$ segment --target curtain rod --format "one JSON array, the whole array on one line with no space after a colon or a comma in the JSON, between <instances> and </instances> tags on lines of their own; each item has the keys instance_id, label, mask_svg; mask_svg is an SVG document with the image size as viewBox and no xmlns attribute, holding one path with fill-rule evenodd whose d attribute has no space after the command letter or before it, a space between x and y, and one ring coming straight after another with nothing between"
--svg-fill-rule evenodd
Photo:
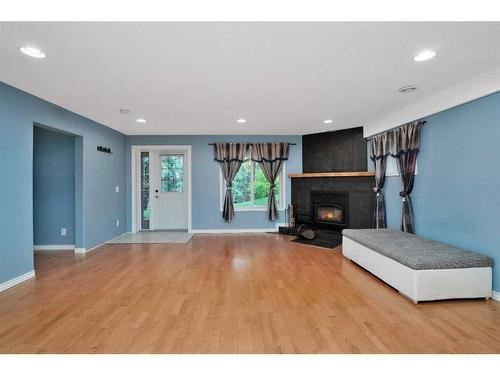
<instances>
[{"instance_id":1,"label":"curtain rod","mask_svg":"<svg viewBox=\"0 0 500 375\"><path fill-rule=\"evenodd\" d=\"M217 143L208 143L208 145L212 146L216 144ZM288 143L288 145L296 145L296 143ZM258 143L260 143L259 141ZM264 143L266 143L265 141Z\"/></svg>"},{"instance_id":2,"label":"curtain rod","mask_svg":"<svg viewBox=\"0 0 500 375\"><path fill-rule=\"evenodd\" d=\"M365 139L367 142L371 140L371 138L375 136L376 135L383 134L383 133L391 131L400 127L401 126L397 126L397 127L389 129L383 132L381 132L374 134L369 137L368 137ZM423 120L425 121L421 121L419 122L423 125L425 125L427 121ZM400 125L403 126L405 125Z\"/></svg>"}]
</instances>

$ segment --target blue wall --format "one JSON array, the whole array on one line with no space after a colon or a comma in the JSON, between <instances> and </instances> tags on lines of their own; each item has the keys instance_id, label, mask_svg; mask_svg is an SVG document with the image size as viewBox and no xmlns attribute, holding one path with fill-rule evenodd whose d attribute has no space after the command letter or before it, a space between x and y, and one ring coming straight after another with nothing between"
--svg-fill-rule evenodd
<instances>
[{"instance_id":1,"label":"blue wall","mask_svg":"<svg viewBox=\"0 0 500 375\"><path fill-rule=\"evenodd\" d=\"M276 223L284 222L285 215L281 211L280 218L275 222L269 222L265 212L260 211L252 212L237 212L234 221L227 223L223 221L220 209L220 191L219 166L213 159L213 147L207 144L213 142L265 142L278 141L297 143L295 146L291 146L289 159L286 163L286 173L302 173L302 155L301 136L207 136L127 136L127 228L131 231L131 181L130 170L132 145L192 145L192 229L248 229L275 228ZM287 178L286 201L290 203L290 179Z\"/></svg>"},{"instance_id":2,"label":"blue wall","mask_svg":"<svg viewBox=\"0 0 500 375\"><path fill-rule=\"evenodd\" d=\"M75 164L80 166L75 171L80 181L80 186L74 186L79 193L74 197L77 201L76 215L82 234L78 235L78 224L76 228L76 247L90 248L118 235L125 231L125 156L126 137L118 132L36 97L0 82L0 279L0 283L33 270L33 127L35 123L77 136L78 141ZM114 153L110 155L95 151L98 144L111 147ZM115 193L115 185L120 186L120 193ZM115 226L116 219L120 219L120 227Z\"/></svg>"},{"instance_id":3,"label":"blue wall","mask_svg":"<svg viewBox=\"0 0 500 375\"><path fill-rule=\"evenodd\" d=\"M301 136L126 136L83 117L0 82L0 283L33 270L33 125L37 123L75 136L75 241L77 247L90 248L122 233L131 227L131 178L130 173L131 145L192 144L193 229L237 229L274 228L275 223L268 222L264 212L237 212L235 221L229 224L222 220L219 205L219 178L218 165L213 160L212 149L207 143L221 141L283 141L294 142L286 168L286 173L301 172ZM423 131L413 198L416 231L419 235L474 250L492 256L496 264L500 263L500 157L500 92L429 117ZM401 204L398 194L400 187L399 177L388 177L385 190L386 204L389 227L399 228ZM494 266L494 289L500 291L500 267ZM96 145L104 145L113 148L113 155L96 152ZM287 185L287 201L290 202L290 182L288 178ZM115 185L120 186L120 193L115 193ZM120 219L120 227L115 226L116 219Z\"/></svg>"},{"instance_id":4,"label":"blue wall","mask_svg":"<svg viewBox=\"0 0 500 375\"><path fill-rule=\"evenodd\" d=\"M75 244L75 140L72 136L38 127L34 127L33 161L33 209L34 245L52 245ZM61 236L61 230L64 226L67 231L67 236Z\"/></svg>"},{"instance_id":5,"label":"blue wall","mask_svg":"<svg viewBox=\"0 0 500 375\"><path fill-rule=\"evenodd\" d=\"M427 122L422 131L420 152L418 158L418 170L412 195L416 234L439 241L476 251L493 257L496 265L493 270L493 289L500 292L500 103L500 92L425 118ZM385 195L388 227L400 229L401 202L398 194L401 189L400 176L386 178Z\"/></svg>"}]
</instances>

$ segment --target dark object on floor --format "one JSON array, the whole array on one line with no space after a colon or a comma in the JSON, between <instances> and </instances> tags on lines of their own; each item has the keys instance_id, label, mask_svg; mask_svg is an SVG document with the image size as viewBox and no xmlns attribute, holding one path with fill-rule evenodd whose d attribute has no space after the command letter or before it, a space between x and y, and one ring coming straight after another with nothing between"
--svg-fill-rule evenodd
<instances>
[{"instance_id":1,"label":"dark object on floor","mask_svg":"<svg viewBox=\"0 0 500 375\"><path fill-rule=\"evenodd\" d=\"M288 226L280 226L278 229L279 234L288 235L296 235L296 229Z\"/></svg>"},{"instance_id":2,"label":"dark object on floor","mask_svg":"<svg viewBox=\"0 0 500 375\"><path fill-rule=\"evenodd\" d=\"M310 245L322 247L332 249L342 244L342 236L340 233L336 233L329 231L319 230L315 230L315 237L311 240L301 237L295 238L292 242Z\"/></svg>"},{"instance_id":3,"label":"dark object on floor","mask_svg":"<svg viewBox=\"0 0 500 375\"><path fill-rule=\"evenodd\" d=\"M298 227L297 231L296 231L299 236L304 238L308 240L313 240L315 237L315 232L311 229L308 228L306 224L303 224Z\"/></svg>"}]
</instances>

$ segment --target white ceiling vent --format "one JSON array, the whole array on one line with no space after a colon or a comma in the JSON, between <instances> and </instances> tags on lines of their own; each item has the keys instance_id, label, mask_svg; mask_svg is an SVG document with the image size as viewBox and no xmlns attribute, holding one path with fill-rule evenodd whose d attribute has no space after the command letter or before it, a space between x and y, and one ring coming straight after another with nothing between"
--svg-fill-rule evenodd
<instances>
[{"instance_id":1,"label":"white ceiling vent","mask_svg":"<svg viewBox=\"0 0 500 375\"><path fill-rule=\"evenodd\" d=\"M406 85L408 86L401 87L398 91L401 93L409 93L413 92L417 90L417 86L415 85Z\"/></svg>"}]
</instances>

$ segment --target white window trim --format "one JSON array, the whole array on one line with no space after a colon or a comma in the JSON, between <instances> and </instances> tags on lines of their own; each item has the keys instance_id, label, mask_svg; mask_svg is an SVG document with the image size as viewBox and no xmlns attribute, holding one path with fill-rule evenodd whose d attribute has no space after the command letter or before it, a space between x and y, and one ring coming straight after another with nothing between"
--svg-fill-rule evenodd
<instances>
[{"instance_id":1,"label":"white window trim","mask_svg":"<svg viewBox=\"0 0 500 375\"><path fill-rule=\"evenodd\" d=\"M399 177L400 175L397 166L396 159L389 155L387 161L386 173L385 176L388 177ZM415 166L415 175L418 175L418 159Z\"/></svg>"},{"instance_id":2,"label":"white window trim","mask_svg":"<svg viewBox=\"0 0 500 375\"><path fill-rule=\"evenodd\" d=\"M278 202L278 211L285 211L286 193L286 183L287 181L285 177L287 172L285 171L286 165L286 161L285 161L279 176L280 180L281 193L280 196L280 202ZM220 190L219 198L220 206L219 208L222 213L223 208L225 189L225 184L222 172L219 167L219 192ZM267 211L267 206L253 206L251 207L234 207L235 212L263 212Z\"/></svg>"}]
</instances>

